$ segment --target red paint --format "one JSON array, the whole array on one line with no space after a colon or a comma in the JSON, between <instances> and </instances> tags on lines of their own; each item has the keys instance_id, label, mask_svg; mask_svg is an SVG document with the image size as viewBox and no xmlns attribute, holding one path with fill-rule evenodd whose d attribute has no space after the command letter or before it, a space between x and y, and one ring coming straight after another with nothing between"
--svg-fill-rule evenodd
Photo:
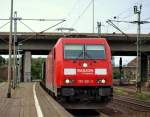
<instances>
[{"instance_id":1,"label":"red paint","mask_svg":"<svg viewBox=\"0 0 150 117\"><path fill-rule=\"evenodd\" d=\"M101 38L60 38L52 50L49 54L46 63L46 78L47 86L51 88L60 88L63 86L105 86L112 86L112 74L111 57L111 53L110 48L106 40L107 39ZM102 60L78 60L64 59L64 44L104 44L106 56L106 58ZM64 68L75 68L76 70L76 75L64 75ZM107 69L107 75L95 75L95 69L97 69L98 68L102 68ZM106 83L104 84L100 84L102 83L97 84L96 81L98 79L105 79L106 81ZM73 83L69 84L67 84L64 82L66 78L69 79L73 79L74 81ZM84 65L82 64L87 63L87 67L82 66Z\"/></svg>"}]
</instances>

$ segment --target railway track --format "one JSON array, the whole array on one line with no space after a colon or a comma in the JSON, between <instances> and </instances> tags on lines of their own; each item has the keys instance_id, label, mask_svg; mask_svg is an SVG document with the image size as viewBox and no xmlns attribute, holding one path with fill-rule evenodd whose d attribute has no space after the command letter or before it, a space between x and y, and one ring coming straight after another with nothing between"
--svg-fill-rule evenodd
<instances>
[{"instance_id":1,"label":"railway track","mask_svg":"<svg viewBox=\"0 0 150 117\"><path fill-rule=\"evenodd\" d=\"M116 96L116 94L113 98L113 104L121 105L125 107L127 107L135 111L146 112L150 112L150 103L149 102L145 102L143 101L137 100L133 98L122 96Z\"/></svg>"},{"instance_id":2,"label":"railway track","mask_svg":"<svg viewBox=\"0 0 150 117\"><path fill-rule=\"evenodd\" d=\"M73 115L75 117L99 117L99 113L95 110L91 109L80 109L82 110L78 109L67 109L67 111Z\"/></svg>"},{"instance_id":3,"label":"railway track","mask_svg":"<svg viewBox=\"0 0 150 117\"><path fill-rule=\"evenodd\" d=\"M98 111L103 113L107 116L104 117L150 117L150 103L144 102L145 101L136 100L132 98L123 96L118 96L114 95L113 100L113 101L106 106L106 108L98 110Z\"/></svg>"},{"instance_id":4,"label":"railway track","mask_svg":"<svg viewBox=\"0 0 150 117\"><path fill-rule=\"evenodd\" d=\"M99 111L101 110L91 109L66 109L67 113L68 111L72 117L110 117L108 116L102 112ZM41 95L41 96L46 95L43 93L45 93L48 95L44 97L44 99L45 100L47 100L47 102L51 103L51 102L48 98L51 96L46 93L48 92L45 92L45 90L40 90L44 88L40 86L39 86L37 86L36 89L37 89L37 93L40 93L36 95ZM40 100L44 100L42 99L43 97L38 96L40 97L39 98ZM60 113L62 114L65 112ZM46 107L48 108L50 107ZM47 109L49 110L51 109Z\"/></svg>"},{"instance_id":5,"label":"railway track","mask_svg":"<svg viewBox=\"0 0 150 117\"><path fill-rule=\"evenodd\" d=\"M106 114L105 114L99 110L91 109L68 109L66 110L74 116L72 117L110 117Z\"/></svg>"}]
</instances>

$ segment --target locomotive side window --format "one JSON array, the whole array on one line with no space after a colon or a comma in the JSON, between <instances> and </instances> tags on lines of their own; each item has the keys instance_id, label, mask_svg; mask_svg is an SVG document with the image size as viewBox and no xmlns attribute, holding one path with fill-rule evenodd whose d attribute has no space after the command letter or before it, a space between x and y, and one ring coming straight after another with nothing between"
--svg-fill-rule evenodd
<instances>
[{"instance_id":1,"label":"locomotive side window","mask_svg":"<svg viewBox=\"0 0 150 117\"><path fill-rule=\"evenodd\" d=\"M85 59L105 59L105 50L104 45L86 45L85 52Z\"/></svg>"},{"instance_id":2,"label":"locomotive side window","mask_svg":"<svg viewBox=\"0 0 150 117\"><path fill-rule=\"evenodd\" d=\"M72 45L66 44L68 45L64 45L64 58L67 59L83 59L84 58L83 53L84 45L76 45L70 44Z\"/></svg>"}]
</instances>

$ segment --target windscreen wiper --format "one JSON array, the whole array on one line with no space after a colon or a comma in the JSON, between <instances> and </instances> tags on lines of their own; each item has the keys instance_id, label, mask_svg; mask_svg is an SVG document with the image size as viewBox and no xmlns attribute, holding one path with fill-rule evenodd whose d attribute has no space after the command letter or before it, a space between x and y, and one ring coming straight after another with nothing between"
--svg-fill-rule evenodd
<instances>
[{"instance_id":1,"label":"windscreen wiper","mask_svg":"<svg viewBox=\"0 0 150 117\"><path fill-rule=\"evenodd\" d=\"M86 52L88 51L83 52L85 53L85 57L89 57L87 58L92 59L94 58Z\"/></svg>"},{"instance_id":2,"label":"windscreen wiper","mask_svg":"<svg viewBox=\"0 0 150 117\"><path fill-rule=\"evenodd\" d=\"M78 59L82 56L80 55L83 55L83 52L81 52L81 54L80 52L76 58L77 59Z\"/></svg>"}]
</instances>

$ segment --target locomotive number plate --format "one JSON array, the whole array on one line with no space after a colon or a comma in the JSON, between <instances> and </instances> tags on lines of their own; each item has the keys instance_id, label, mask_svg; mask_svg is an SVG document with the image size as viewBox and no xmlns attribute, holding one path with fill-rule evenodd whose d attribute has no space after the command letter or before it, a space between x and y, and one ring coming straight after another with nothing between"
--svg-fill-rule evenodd
<instances>
[{"instance_id":1,"label":"locomotive number plate","mask_svg":"<svg viewBox=\"0 0 150 117\"><path fill-rule=\"evenodd\" d=\"M82 84L86 84L93 83L93 80L78 80L78 83Z\"/></svg>"}]
</instances>

